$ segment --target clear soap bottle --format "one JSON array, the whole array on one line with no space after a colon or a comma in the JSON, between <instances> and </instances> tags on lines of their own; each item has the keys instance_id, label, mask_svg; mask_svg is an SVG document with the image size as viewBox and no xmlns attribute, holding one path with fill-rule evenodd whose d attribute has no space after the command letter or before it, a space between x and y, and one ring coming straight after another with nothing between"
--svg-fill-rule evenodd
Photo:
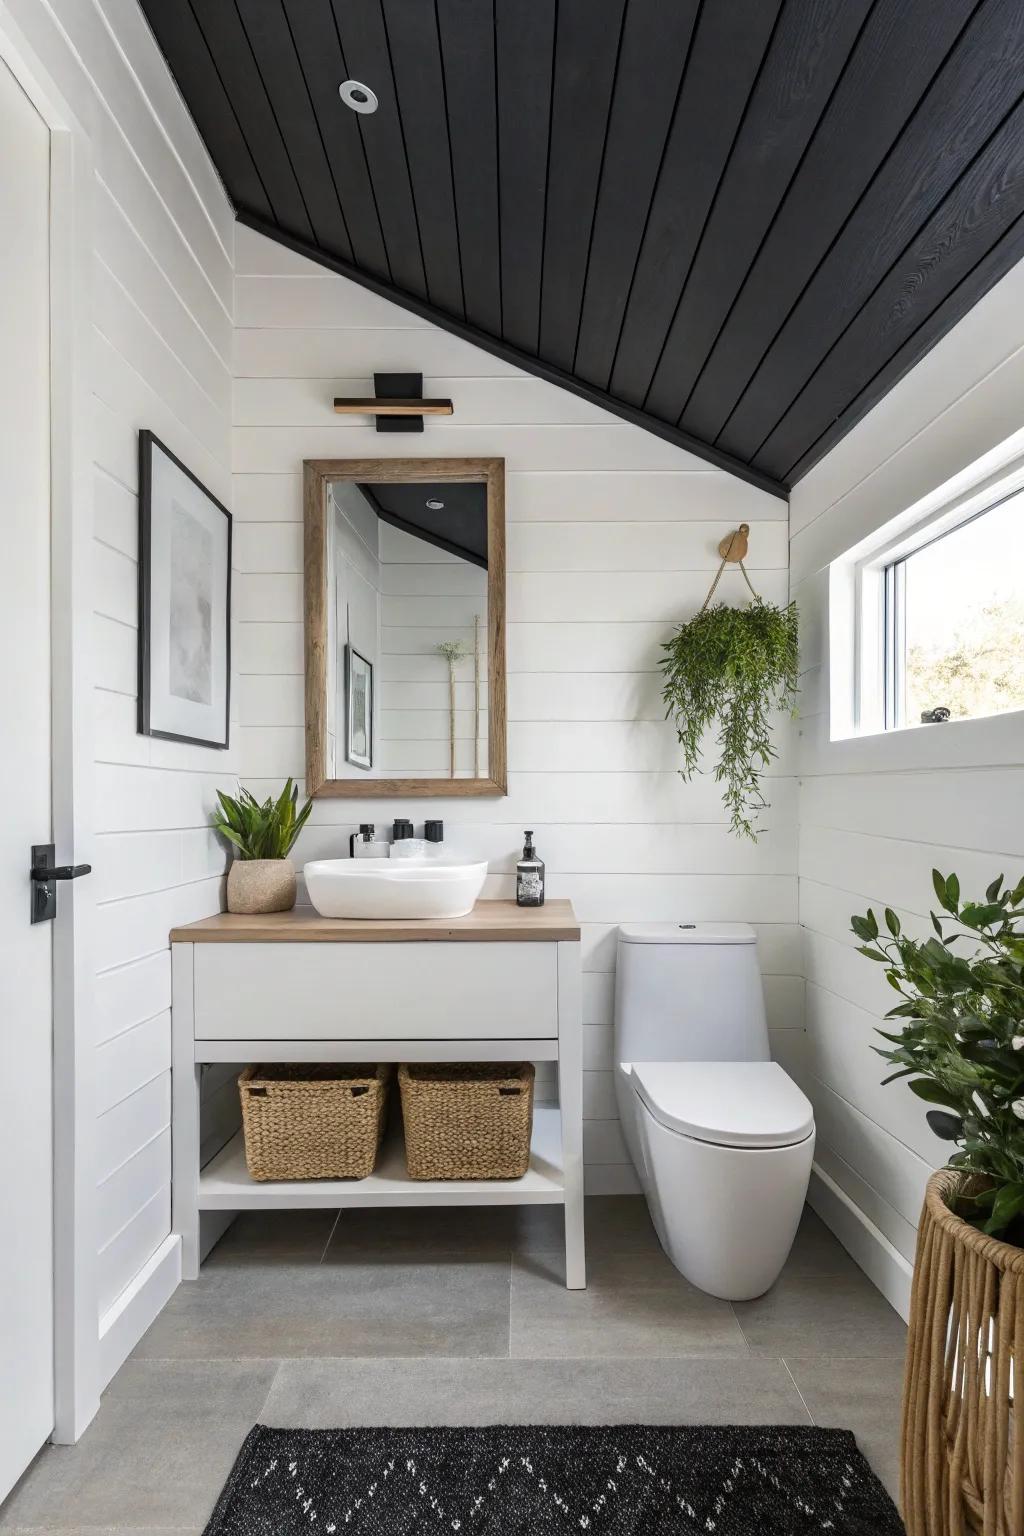
<instances>
[{"instance_id":1,"label":"clear soap bottle","mask_svg":"<svg viewBox=\"0 0 1024 1536\"><path fill-rule=\"evenodd\" d=\"M516 898L518 906L543 906L545 898L545 864L537 855L533 845L533 833L528 829L525 833L525 842L522 856L517 864L516 879Z\"/></svg>"}]
</instances>

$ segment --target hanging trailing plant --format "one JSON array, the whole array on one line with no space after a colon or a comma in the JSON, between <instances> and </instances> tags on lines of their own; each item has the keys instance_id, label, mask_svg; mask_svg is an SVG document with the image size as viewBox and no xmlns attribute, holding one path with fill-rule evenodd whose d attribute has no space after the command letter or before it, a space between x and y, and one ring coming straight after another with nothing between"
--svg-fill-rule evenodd
<instances>
[{"instance_id":1,"label":"hanging trailing plant","mask_svg":"<svg viewBox=\"0 0 1024 1536\"><path fill-rule=\"evenodd\" d=\"M721 783L733 833L757 839L757 814L768 805L761 788L761 775L777 754L772 738L773 716L781 709L793 709L798 687L798 618L795 602L781 608L762 599L752 588L741 557L746 551L746 525L721 543L722 564L697 617L679 627L663 648L663 694L667 719L673 720L683 755L682 777L689 779L699 766L705 732L718 722L716 780ZM748 607L741 609L720 604L708 606L729 559L738 564L754 598Z\"/></svg>"}]
</instances>

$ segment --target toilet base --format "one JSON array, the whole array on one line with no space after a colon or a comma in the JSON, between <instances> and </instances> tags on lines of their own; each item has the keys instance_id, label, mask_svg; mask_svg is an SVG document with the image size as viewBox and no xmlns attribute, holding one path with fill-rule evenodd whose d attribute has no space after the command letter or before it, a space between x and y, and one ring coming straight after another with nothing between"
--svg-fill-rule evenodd
<instances>
[{"instance_id":1,"label":"toilet base","mask_svg":"<svg viewBox=\"0 0 1024 1536\"><path fill-rule=\"evenodd\" d=\"M789 1254L803 1211L814 1151L815 1133L795 1145L770 1148L739 1148L701 1142L664 1127L639 1099L635 1100L635 1123L642 1149L641 1176L652 1220L667 1256L688 1281L707 1293L731 1301L750 1300L764 1294L776 1280Z\"/></svg>"}]
</instances>

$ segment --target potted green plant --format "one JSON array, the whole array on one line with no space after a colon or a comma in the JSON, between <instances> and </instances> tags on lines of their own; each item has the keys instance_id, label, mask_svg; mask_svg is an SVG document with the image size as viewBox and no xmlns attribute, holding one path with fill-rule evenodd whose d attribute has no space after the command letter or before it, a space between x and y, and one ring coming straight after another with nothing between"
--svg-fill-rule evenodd
<instances>
[{"instance_id":1,"label":"potted green plant","mask_svg":"<svg viewBox=\"0 0 1024 1536\"><path fill-rule=\"evenodd\" d=\"M743 610L722 604L708 606L711 594L695 618L679 627L663 648L663 694L667 718L672 718L683 754L682 776L688 780L699 765L705 732L718 722L716 780L721 783L733 833L756 839L756 817L766 806L760 776L777 754L772 738L773 716L779 709L794 707L798 684L798 617L795 602L781 608L756 596Z\"/></svg>"},{"instance_id":2,"label":"potted green plant","mask_svg":"<svg viewBox=\"0 0 1024 1536\"><path fill-rule=\"evenodd\" d=\"M220 810L212 818L213 827L234 847L234 857L229 871L227 886L228 910L234 913L266 913L290 910L296 904L296 872L288 856L311 811L313 801L309 800L298 810L298 788L289 777L279 797L261 803L246 789L241 789L237 798L218 791Z\"/></svg>"},{"instance_id":3,"label":"potted green plant","mask_svg":"<svg viewBox=\"0 0 1024 1536\"><path fill-rule=\"evenodd\" d=\"M980 1529L1001 1536L1023 1529L1024 1475L1017 1452L1012 1382L1024 1369L1024 962L1024 882L1006 888L1001 875L988 886L983 901L961 902L959 878L933 871L933 886L942 913L930 914L934 933L924 941L908 937L894 911L884 910L884 934L872 909L850 920L862 954L881 965L901 1000L885 1017L899 1026L879 1032L888 1045L874 1048L897 1069L885 1081L903 1080L929 1107L926 1118L936 1135L956 1148L928 1186L918 1234L904 1395L902 1501L909 1536L936 1536Z\"/></svg>"}]
</instances>

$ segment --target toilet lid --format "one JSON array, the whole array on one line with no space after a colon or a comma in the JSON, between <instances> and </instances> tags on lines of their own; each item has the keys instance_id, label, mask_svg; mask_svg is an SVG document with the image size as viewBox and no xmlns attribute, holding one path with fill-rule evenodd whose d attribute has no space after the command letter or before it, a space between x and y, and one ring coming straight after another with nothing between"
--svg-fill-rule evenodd
<instances>
[{"instance_id":1,"label":"toilet lid","mask_svg":"<svg viewBox=\"0 0 1024 1536\"><path fill-rule=\"evenodd\" d=\"M804 1140L813 1130L813 1108L806 1096L776 1062L648 1062L632 1064L632 1074L642 1101L660 1123L687 1136L710 1143L749 1148L787 1146Z\"/></svg>"}]
</instances>

